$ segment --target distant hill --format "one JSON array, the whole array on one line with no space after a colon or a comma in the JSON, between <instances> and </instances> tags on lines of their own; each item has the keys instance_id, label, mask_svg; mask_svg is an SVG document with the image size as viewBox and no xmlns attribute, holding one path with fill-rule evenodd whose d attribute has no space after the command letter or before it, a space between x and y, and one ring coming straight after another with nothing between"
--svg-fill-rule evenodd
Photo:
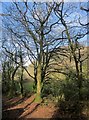
<instances>
[{"instance_id":1,"label":"distant hill","mask_svg":"<svg viewBox=\"0 0 89 120\"><path fill-rule=\"evenodd\" d=\"M55 64L57 62L53 61L54 65L51 65L50 68L51 70L55 68L55 69L58 68L62 68L65 72L69 70L67 69L71 69L71 68L75 69L75 64L73 60L73 58L71 58L71 63L69 57L68 60L65 56L62 62L62 63L59 64L59 66ZM81 50L82 54L82 59L86 58L87 56L88 51L89 47L85 47ZM34 66L31 64L27 66L27 69L29 73L33 76L34 76ZM62 74L56 73L52 73L49 75L53 78L62 78L60 79L64 78L64 75ZM24 69L24 80L33 81L33 80ZM84 72L87 68L86 69L87 66L87 61L86 59L83 63ZM59 59L57 63L60 62ZM17 79L17 75L16 78L14 79Z\"/></svg>"}]
</instances>

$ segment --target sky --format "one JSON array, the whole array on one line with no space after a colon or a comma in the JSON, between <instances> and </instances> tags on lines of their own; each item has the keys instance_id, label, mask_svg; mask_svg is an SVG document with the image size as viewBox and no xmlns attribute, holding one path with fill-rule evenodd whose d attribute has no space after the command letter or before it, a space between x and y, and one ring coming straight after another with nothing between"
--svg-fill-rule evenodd
<instances>
[{"instance_id":1,"label":"sky","mask_svg":"<svg viewBox=\"0 0 89 120\"><path fill-rule=\"evenodd\" d=\"M2 24L1 15L0 18L0 50L1 52L1 47L2 43L1 45L2 37ZM0 3L0 13L2 13L2 3ZM1 69L1 59L0 61L0 71ZM1 57L1 53L0 51L0 55Z\"/></svg>"},{"instance_id":2,"label":"sky","mask_svg":"<svg viewBox=\"0 0 89 120\"><path fill-rule=\"evenodd\" d=\"M88 2L89 0L64 0L64 2ZM52 2L53 0L28 0L28 2L34 2L32 1L41 2ZM12 2L12 0L0 0L0 2ZM20 2L25 1L27 0L15 0L13 1ZM56 2L60 2L62 0L54 0Z\"/></svg>"},{"instance_id":3,"label":"sky","mask_svg":"<svg viewBox=\"0 0 89 120\"><path fill-rule=\"evenodd\" d=\"M74 14L72 14L71 18L68 19L69 22L74 16L78 16L79 14L81 14L83 17L82 17L81 22L86 23L87 22L87 15L86 12L78 10L80 11L79 13L75 11L75 13ZM76 5L78 4L76 2L79 2L79 1L84 1L85 2L85 5L87 3L88 0L75 0L75 3ZM0 3L0 13L2 13L3 12L4 8L2 8L2 3ZM5 3L5 2L9 2L13 0L1 0L1 2L4 2ZM1 29L0 29L0 41L2 36L2 32ZM0 28L1 28L2 25L2 20L0 19ZM65 0L65 2L70 2L71 0ZM20 2L23 1L23 0L15 0L15 1L20 1ZM30 1L30 2L34 0L27 0ZM80 3L80 6L81 6L81 3ZM57 0L60 1L60 0ZM73 0L72 0L73 3ZM9 4L6 4L9 5ZM1 18L1 15L0 18ZM82 12L80 13L80 12ZM25 1L25 0L24 0ZM39 0L40 1L40 0ZM45 0L44 0L45 1ZM54 18L53 18L54 19Z\"/></svg>"},{"instance_id":4,"label":"sky","mask_svg":"<svg viewBox=\"0 0 89 120\"><path fill-rule=\"evenodd\" d=\"M85 24L87 20L87 16L86 12L81 11L81 12L81 15L85 16L84 15L86 16L84 17L82 17L83 24L84 22ZM81 38L81 42L85 44L86 43L87 44L87 43L86 41L85 43L85 39L87 41L87 37L86 35L82 40ZM0 49L1 47L1 42L2 38L1 40L2 36L2 32L1 29L0 30ZM3 5L0 3L0 13L2 13L4 9L1 7ZM76 10L74 16L72 15L70 20L76 15L77 16L79 14L80 14L80 13L78 13L77 14ZM5 4L5 2L9 2L13 0L4 0L0 2L4 2ZM81 1L83 1L83 0L75 0L75 1L76 6L78 4L76 2ZM2 25L2 20L0 19L0 29L1 27ZM70 0L65 0L65 2L70 2ZM86 2L87 4L87 0L84 0L85 4ZM21 0L17 0L15 1L20 1L21 3ZM31 2L33 0L27 0ZM41 0L39 0L39 1L40 1ZM46 0L44 0L44 1L45 1ZM72 1L73 3L73 0ZM9 5L9 4L8 3L8 5Z\"/></svg>"}]
</instances>

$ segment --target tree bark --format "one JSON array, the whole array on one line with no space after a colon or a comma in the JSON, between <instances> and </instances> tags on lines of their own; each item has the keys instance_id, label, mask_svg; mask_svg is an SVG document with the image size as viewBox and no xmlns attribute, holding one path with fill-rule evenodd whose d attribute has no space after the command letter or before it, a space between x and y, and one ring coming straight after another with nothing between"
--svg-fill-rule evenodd
<instances>
[{"instance_id":1,"label":"tree bark","mask_svg":"<svg viewBox=\"0 0 89 120\"><path fill-rule=\"evenodd\" d=\"M42 98L41 97L41 87L42 89L41 82L41 64L39 62L37 70L37 90L36 95L35 102L41 102Z\"/></svg>"},{"instance_id":2,"label":"tree bark","mask_svg":"<svg viewBox=\"0 0 89 120\"><path fill-rule=\"evenodd\" d=\"M20 82L20 86L21 88L20 87L21 91L21 97L23 97L23 67L22 69L21 78Z\"/></svg>"}]
</instances>

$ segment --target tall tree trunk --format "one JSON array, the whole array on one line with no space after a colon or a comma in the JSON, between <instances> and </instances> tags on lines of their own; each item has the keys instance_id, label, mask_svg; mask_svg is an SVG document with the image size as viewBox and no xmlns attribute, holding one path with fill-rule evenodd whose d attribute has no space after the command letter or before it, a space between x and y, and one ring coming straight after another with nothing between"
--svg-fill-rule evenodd
<instances>
[{"instance_id":1,"label":"tall tree trunk","mask_svg":"<svg viewBox=\"0 0 89 120\"><path fill-rule=\"evenodd\" d=\"M80 69L79 82L79 92L80 90L79 97L80 102L82 99L82 95L81 91L82 87L82 79L83 81L82 72L82 62L80 60Z\"/></svg>"},{"instance_id":2,"label":"tall tree trunk","mask_svg":"<svg viewBox=\"0 0 89 120\"><path fill-rule=\"evenodd\" d=\"M67 38L68 38L71 51L72 54L74 59L76 70L76 75L78 80L79 94L79 100L81 100L81 80L79 72L80 72L79 69L78 63L79 63L77 59L77 57L75 53L75 51L73 47L73 43L72 43L68 29L64 20L62 19L63 20L62 23L65 27L66 31ZM80 53L79 54L80 56Z\"/></svg>"},{"instance_id":3,"label":"tall tree trunk","mask_svg":"<svg viewBox=\"0 0 89 120\"><path fill-rule=\"evenodd\" d=\"M37 70L37 90L36 95L35 102L41 102L42 98L41 97L41 87L42 89L41 82L41 64L39 63Z\"/></svg>"},{"instance_id":4,"label":"tall tree trunk","mask_svg":"<svg viewBox=\"0 0 89 120\"><path fill-rule=\"evenodd\" d=\"M88 51L87 55L88 59L87 60L87 76L89 79L89 46L87 48L87 53ZM88 44L89 45L89 41ZM89 28L89 27L88 26L88 28Z\"/></svg>"},{"instance_id":5,"label":"tall tree trunk","mask_svg":"<svg viewBox=\"0 0 89 120\"><path fill-rule=\"evenodd\" d=\"M15 83L14 79L15 73L13 71L12 76L12 78L9 74L9 80L11 81L9 94L10 97L14 97L15 93Z\"/></svg>"},{"instance_id":6,"label":"tall tree trunk","mask_svg":"<svg viewBox=\"0 0 89 120\"><path fill-rule=\"evenodd\" d=\"M43 31L44 27L43 29L43 21L41 24L41 32L40 45L40 53L38 55L38 62L37 75L37 91L35 101L37 102L41 102L42 99L41 96L42 82L43 81L42 78L42 71L43 67L42 69L43 65L42 66L43 62L43 37L44 39Z\"/></svg>"},{"instance_id":7,"label":"tall tree trunk","mask_svg":"<svg viewBox=\"0 0 89 120\"><path fill-rule=\"evenodd\" d=\"M75 55L74 58L76 69L76 76L78 80L78 84L79 92L79 99L81 102L81 89L82 85L81 87L82 82L80 72L77 59ZM81 64L80 67L81 69Z\"/></svg>"},{"instance_id":8,"label":"tall tree trunk","mask_svg":"<svg viewBox=\"0 0 89 120\"><path fill-rule=\"evenodd\" d=\"M16 67L13 72L12 75L12 87L11 91L13 91L13 93L11 94L16 95L16 88L14 78L15 75L17 70L18 70L19 66L16 66Z\"/></svg>"},{"instance_id":9,"label":"tall tree trunk","mask_svg":"<svg viewBox=\"0 0 89 120\"><path fill-rule=\"evenodd\" d=\"M21 76L20 81L20 85L21 97L23 97L23 67L21 67Z\"/></svg>"},{"instance_id":10,"label":"tall tree trunk","mask_svg":"<svg viewBox=\"0 0 89 120\"><path fill-rule=\"evenodd\" d=\"M33 87L35 93L37 85L37 64L35 62L34 67L34 81L35 79Z\"/></svg>"},{"instance_id":11,"label":"tall tree trunk","mask_svg":"<svg viewBox=\"0 0 89 120\"><path fill-rule=\"evenodd\" d=\"M15 93L14 87L15 89L14 77L14 75L16 74L12 73L12 78L9 74L8 77L11 82L11 85L9 93L9 96L12 97L16 94Z\"/></svg>"},{"instance_id":12,"label":"tall tree trunk","mask_svg":"<svg viewBox=\"0 0 89 120\"><path fill-rule=\"evenodd\" d=\"M83 79L82 72L82 64L81 57L80 48L79 50L79 59L80 67L80 71L79 82L79 86L80 94L80 98L79 98L81 102L82 98L82 92L81 94L82 84Z\"/></svg>"},{"instance_id":13,"label":"tall tree trunk","mask_svg":"<svg viewBox=\"0 0 89 120\"><path fill-rule=\"evenodd\" d=\"M23 97L23 70L24 72L23 63L23 59L22 55L23 55L21 48L20 49L19 53L20 57L19 55L20 59L21 71L20 84L21 97Z\"/></svg>"}]
</instances>

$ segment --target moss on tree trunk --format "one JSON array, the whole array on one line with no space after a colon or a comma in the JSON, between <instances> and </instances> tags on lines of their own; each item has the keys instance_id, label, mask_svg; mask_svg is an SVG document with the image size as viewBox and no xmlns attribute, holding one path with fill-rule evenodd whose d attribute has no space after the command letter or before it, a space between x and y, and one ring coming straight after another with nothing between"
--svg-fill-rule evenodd
<instances>
[{"instance_id":1,"label":"moss on tree trunk","mask_svg":"<svg viewBox=\"0 0 89 120\"><path fill-rule=\"evenodd\" d=\"M41 65L39 63L37 70L37 89L36 93L35 102L41 102L42 101L41 94Z\"/></svg>"}]
</instances>

